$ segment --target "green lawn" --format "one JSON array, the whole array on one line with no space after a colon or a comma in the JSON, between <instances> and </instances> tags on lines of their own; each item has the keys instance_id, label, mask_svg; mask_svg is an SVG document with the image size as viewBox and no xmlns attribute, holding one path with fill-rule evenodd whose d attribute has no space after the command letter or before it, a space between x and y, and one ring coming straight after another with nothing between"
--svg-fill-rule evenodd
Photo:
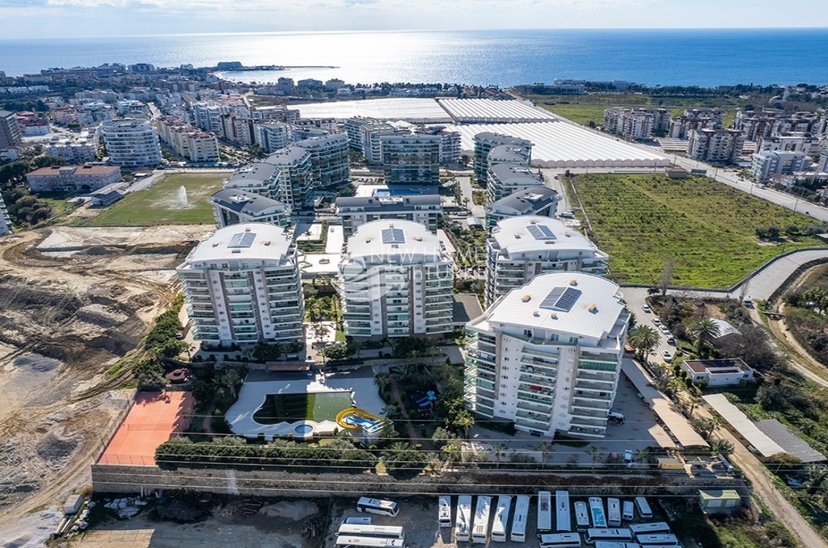
<instances>
[{"instance_id":1,"label":"green lawn","mask_svg":"<svg viewBox=\"0 0 828 548\"><path fill-rule=\"evenodd\" d=\"M586 174L573 179L575 189L592 226L595 243L610 256L610 276L619 283L657 284L668 258L673 258L675 262L671 285L713 288L727 288L768 260L784 251L800 247L822 245L816 238L803 237L776 244L760 243L754 231L759 227L777 226L783 231L790 226L808 227L819 223L810 217L793 212L704 177L696 177L674 181L661 174ZM579 201L572 196L572 205L577 205Z\"/></svg>"},{"instance_id":2,"label":"green lawn","mask_svg":"<svg viewBox=\"0 0 828 548\"><path fill-rule=\"evenodd\" d=\"M254 420L261 424L275 424L281 422L293 422L308 419L316 421L335 420L338 413L344 409L352 407L352 401L350 393L344 392L326 393L309 394L305 393L268 395L264 403L254 414Z\"/></svg>"},{"instance_id":3,"label":"green lawn","mask_svg":"<svg viewBox=\"0 0 828 548\"><path fill-rule=\"evenodd\" d=\"M213 224L215 220L212 207L208 203L209 197L220 189L230 172L218 172L214 173L171 174L147 190L132 193L96 217L86 221L85 226L148 226L164 224ZM186 189L186 207L179 198L180 190L182 186Z\"/></svg>"},{"instance_id":4,"label":"green lawn","mask_svg":"<svg viewBox=\"0 0 828 548\"><path fill-rule=\"evenodd\" d=\"M562 117L582 125L588 125L590 121L600 127L603 123L605 109L612 105L588 104L558 104L550 105L539 103L543 108Z\"/></svg>"}]
</instances>

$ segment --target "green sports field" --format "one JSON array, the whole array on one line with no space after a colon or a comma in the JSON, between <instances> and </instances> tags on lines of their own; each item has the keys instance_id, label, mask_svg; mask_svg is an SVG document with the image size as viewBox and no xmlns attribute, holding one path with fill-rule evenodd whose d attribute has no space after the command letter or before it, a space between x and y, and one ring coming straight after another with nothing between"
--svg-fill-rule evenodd
<instances>
[{"instance_id":1,"label":"green sports field","mask_svg":"<svg viewBox=\"0 0 828 548\"><path fill-rule=\"evenodd\" d=\"M212 208L208 202L210 196L221 188L224 180L229 176L230 172L215 172L213 173L184 173L168 175L161 181L146 190L131 193L96 217L92 218L85 222L85 226L149 226L167 224L213 224L215 220Z\"/></svg>"},{"instance_id":2,"label":"green sports field","mask_svg":"<svg viewBox=\"0 0 828 548\"><path fill-rule=\"evenodd\" d=\"M347 392L337 392L335 393L324 393L308 394L304 393L290 394L268 395L264 403L254 414L254 420L261 424L275 424L281 422L293 422L307 419L317 421L334 420L339 412L352 406L351 394Z\"/></svg>"}]
</instances>

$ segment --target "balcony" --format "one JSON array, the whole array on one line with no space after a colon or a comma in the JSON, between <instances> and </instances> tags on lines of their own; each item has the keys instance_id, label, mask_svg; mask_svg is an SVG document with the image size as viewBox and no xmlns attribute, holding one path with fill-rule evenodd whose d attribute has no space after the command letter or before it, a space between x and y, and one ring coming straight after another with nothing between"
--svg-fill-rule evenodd
<instances>
[{"instance_id":1,"label":"balcony","mask_svg":"<svg viewBox=\"0 0 828 548\"><path fill-rule=\"evenodd\" d=\"M585 417L577 416L574 413L570 423L572 427L578 426L582 427L597 428L605 431L606 427L606 420L594 419L589 417Z\"/></svg>"},{"instance_id":2,"label":"balcony","mask_svg":"<svg viewBox=\"0 0 828 548\"><path fill-rule=\"evenodd\" d=\"M518 411L515 416L516 417L515 422L532 423L525 425L531 428L536 428L539 426L545 430L549 425L549 415L543 416L534 414L530 412Z\"/></svg>"}]
</instances>

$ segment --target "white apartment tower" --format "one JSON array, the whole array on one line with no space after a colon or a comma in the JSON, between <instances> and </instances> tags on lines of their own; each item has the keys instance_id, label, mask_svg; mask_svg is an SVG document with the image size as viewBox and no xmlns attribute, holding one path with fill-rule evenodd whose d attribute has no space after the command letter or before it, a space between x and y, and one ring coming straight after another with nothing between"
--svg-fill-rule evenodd
<instances>
[{"instance_id":1,"label":"white apartment tower","mask_svg":"<svg viewBox=\"0 0 828 548\"><path fill-rule=\"evenodd\" d=\"M259 223L233 225L220 229L193 250L182 265L177 268L177 274L182 283L187 309L193 328L193 338L212 346L226 346L236 343L297 343L303 341L303 297L296 249L282 228Z\"/></svg>"},{"instance_id":2,"label":"white apartment tower","mask_svg":"<svg viewBox=\"0 0 828 548\"><path fill-rule=\"evenodd\" d=\"M350 154L348 140L345 134L328 134L323 136L310 138L296 142L294 146L304 149L310 153L313 173L316 184L323 188L337 187L350 181Z\"/></svg>"},{"instance_id":3,"label":"white apartment tower","mask_svg":"<svg viewBox=\"0 0 828 548\"><path fill-rule=\"evenodd\" d=\"M395 135L384 135L380 138L385 181L387 185L402 184L416 184L437 185L439 181L440 151L442 138L438 135L416 134L407 133Z\"/></svg>"},{"instance_id":4,"label":"white apartment tower","mask_svg":"<svg viewBox=\"0 0 828 548\"><path fill-rule=\"evenodd\" d=\"M523 139L501 134L489 132L482 132L474 136L474 174L476 179L479 184L484 185L487 183L487 174L489 166L489 154L494 148L506 145L518 149L525 149L525 155L527 159L527 165L531 157L531 149L533 145L530 141Z\"/></svg>"},{"instance_id":5,"label":"white apartment tower","mask_svg":"<svg viewBox=\"0 0 828 548\"><path fill-rule=\"evenodd\" d=\"M487 257L485 301L488 306L507 293L528 283L538 275L559 272L585 272L598 275L606 275L608 255L602 252L583 235L554 218L541 216L520 216L507 218L498 222L487 242Z\"/></svg>"},{"instance_id":6,"label":"white apartment tower","mask_svg":"<svg viewBox=\"0 0 828 548\"><path fill-rule=\"evenodd\" d=\"M586 438L605 437L609 411L616 395L629 317L622 302L618 284L593 274L567 272L537 276L528 284L512 291L487 308L483 315L467 323L465 353L465 401L469 410L485 418L513 421L517 430L552 437L557 431Z\"/></svg>"},{"instance_id":7,"label":"white apartment tower","mask_svg":"<svg viewBox=\"0 0 828 548\"><path fill-rule=\"evenodd\" d=\"M380 220L363 224L347 241L347 249L339 265L342 289L343 313L346 335L365 338L405 337L446 333L452 331L453 315L453 266L448 254L435 235L421 224L404 220Z\"/></svg>"},{"instance_id":8,"label":"white apartment tower","mask_svg":"<svg viewBox=\"0 0 828 548\"><path fill-rule=\"evenodd\" d=\"M740 131L727 129L704 129L688 131L687 155L694 159L709 162L725 162L736 163L741 155L745 139Z\"/></svg>"},{"instance_id":9,"label":"white apartment tower","mask_svg":"<svg viewBox=\"0 0 828 548\"><path fill-rule=\"evenodd\" d=\"M276 179L277 187L276 195L269 196L283 203L292 211L300 209L310 201L310 194L316 183L313 173L312 155L303 148L292 146L280 150L267 157L263 162L275 166L277 173Z\"/></svg>"},{"instance_id":10,"label":"white apartment tower","mask_svg":"<svg viewBox=\"0 0 828 548\"><path fill-rule=\"evenodd\" d=\"M0 195L0 236L8 234L12 232L12 224L4 200Z\"/></svg>"},{"instance_id":11,"label":"white apartment tower","mask_svg":"<svg viewBox=\"0 0 828 548\"><path fill-rule=\"evenodd\" d=\"M106 148L110 163L117 166L128 167L155 166L161 163L162 158L159 138L156 130L148 120L124 119L122 120L111 120L103 122L100 129Z\"/></svg>"},{"instance_id":12,"label":"white apartment tower","mask_svg":"<svg viewBox=\"0 0 828 548\"><path fill-rule=\"evenodd\" d=\"M493 203L517 192L533 188L545 188L544 183L539 174L531 171L531 169L523 165L512 163L491 163L487 173L487 189L488 203Z\"/></svg>"}]
</instances>

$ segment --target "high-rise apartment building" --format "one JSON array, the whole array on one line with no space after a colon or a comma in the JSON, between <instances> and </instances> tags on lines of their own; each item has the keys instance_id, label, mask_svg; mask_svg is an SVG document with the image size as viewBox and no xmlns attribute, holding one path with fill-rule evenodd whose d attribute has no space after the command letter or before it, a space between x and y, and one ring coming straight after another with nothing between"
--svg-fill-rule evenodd
<instances>
[{"instance_id":1,"label":"high-rise apartment building","mask_svg":"<svg viewBox=\"0 0 828 548\"><path fill-rule=\"evenodd\" d=\"M15 147L22 143L22 131L13 112L0 110L0 149Z\"/></svg>"},{"instance_id":2,"label":"high-rise apartment building","mask_svg":"<svg viewBox=\"0 0 828 548\"><path fill-rule=\"evenodd\" d=\"M618 285L604 278L590 274L565 272L538 276L523 287L513 290L490 306L483 315L466 324L465 369L465 400L469 410L485 418L513 421L517 430L543 436L552 436L557 432L588 438L605 437L609 413L617 392L629 316L624 307Z\"/></svg>"},{"instance_id":3,"label":"high-rise apartment building","mask_svg":"<svg viewBox=\"0 0 828 548\"><path fill-rule=\"evenodd\" d=\"M101 124L100 132L105 144L108 157L111 164L124 167L147 167L160 165L162 159L160 142L156 130L148 120L123 119L106 121Z\"/></svg>"},{"instance_id":4,"label":"high-rise apartment building","mask_svg":"<svg viewBox=\"0 0 828 548\"><path fill-rule=\"evenodd\" d=\"M535 276L556 272L585 272L600 275L607 273L608 257L583 235L554 218L535 216L521 216L503 219L495 227L487 242L487 257L485 301L487 306L512 290L530 282Z\"/></svg>"},{"instance_id":5,"label":"high-rise apartment building","mask_svg":"<svg viewBox=\"0 0 828 548\"><path fill-rule=\"evenodd\" d=\"M434 234L421 224L404 220L381 220L363 224L347 240L347 249L339 266L342 289L343 313L346 334L355 337L405 337L421 335L435 335L452 331L453 317L453 266L447 252Z\"/></svg>"},{"instance_id":6,"label":"high-rise apartment building","mask_svg":"<svg viewBox=\"0 0 828 548\"><path fill-rule=\"evenodd\" d=\"M290 216L285 206L280 202L261 195L229 188L215 192L209 200L213 207L217 222L219 228L232 225L250 223L266 223L284 227L290 224Z\"/></svg>"},{"instance_id":7,"label":"high-rise apartment building","mask_svg":"<svg viewBox=\"0 0 828 548\"><path fill-rule=\"evenodd\" d=\"M533 145L530 141L506 135L489 132L482 132L474 136L474 174L477 181L481 186L487 185L487 175L489 167L489 154L494 148L505 145L511 146L517 149L525 149L525 156L531 160L531 149Z\"/></svg>"},{"instance_id":8,"label":"high-rise apartment building","mask_svg":"<svg viewBox=\"0 0 828 548\"><path fill-rule=\"evenodd\" d=\"M435 185L439 184L440 149L441 139L440 135L409 134L384 135L380 138L385 179L386 184L414 184Z\"/></svg>"},{"instance_id":9,"label":"high-rise apartment building","mask_svg":"<svg viewBox=\"0 0 828 548\"><path fill-rule=\"evenodd\" d=\"M0 236L8 234L12 232L12 224L4 201L1 195L0 198Z\"/></svg>"},{"instance_id":10,"label":"high-rise apartment building","mask_svg":"<svg viewBox=\"0 0 828 548\"><path fill-rule=\"evenodd\" d=\"M491 163L487 173L487 190L488 202L492 203L517 192L532 188L545 188L544 183L539 173L535 173L528 168L518 164L508 163Z\"/></svg>"},{"instance_id":11,"label":"high-rise apartment building","mask_svg":"<svg viewBox=\"0 0 828 548\"><path fill-rule=\"evenodd\" d=\"M314 179L319 187L330 188L339 186L349 182L350 178L350 154L348 140L345 134L328 134L296 142L294 146L304 149L310 153Z\"/></svg>"},{"instance_id":12,"label":"high-rise apartment building","mask_svg":"<svg viewBox=\"0 0 828 548\"><path fill-rule=\"evenodd\" d=\"M707 162L719 162L734 163L738 161L742 153L745 138L740 131L727 129L711 129L704 128L697 130L688 131L687 155L694 159Z\"/></svg>"},{"instance_id":13,"label":"high-rise apartment building","mask_svg":"<svg viewBox=\"0 0 828 548\"><path fill-rule=\"evenodd\" d=\"M193 338L212 346L227 346L237 343L300 343L303 339L303 297L296 249L282 228L266 224L236 224L219 229L209 238L197 246L177 270L177 274L182 283L187 311L193 327Z\"/></svg>"},{"instance_id":14,"label":"high-rise apartment building","mask_svg":"<svg viewBox=\"0 0 828 548\"><path fill-rule=\"evenodd\" d=\"M306 150L295 146L291 146L276 152L267 157L263 162L274 166L277 170L277 194L269 196L286 205L291 212L301 209L311 203L311 192L316 184L313 173L312 155Z\"/></svg>"},{"instance_id":15,"label":"high-rise apartment building","mask_svg":"<svg viewBox=\"0 0 828 548\"><path fill-rule=\"evenodd\" d=\"M389 219L397 219L413 221L419 223L433 232L437 230L442 209L440 196L436 194L425 194L423 195L397 196L365 196L341 197L336 199L336 213L342 220L345 237L349 236L361 226L366 223L378 220Z\"/></svg>"}]
</instances>

